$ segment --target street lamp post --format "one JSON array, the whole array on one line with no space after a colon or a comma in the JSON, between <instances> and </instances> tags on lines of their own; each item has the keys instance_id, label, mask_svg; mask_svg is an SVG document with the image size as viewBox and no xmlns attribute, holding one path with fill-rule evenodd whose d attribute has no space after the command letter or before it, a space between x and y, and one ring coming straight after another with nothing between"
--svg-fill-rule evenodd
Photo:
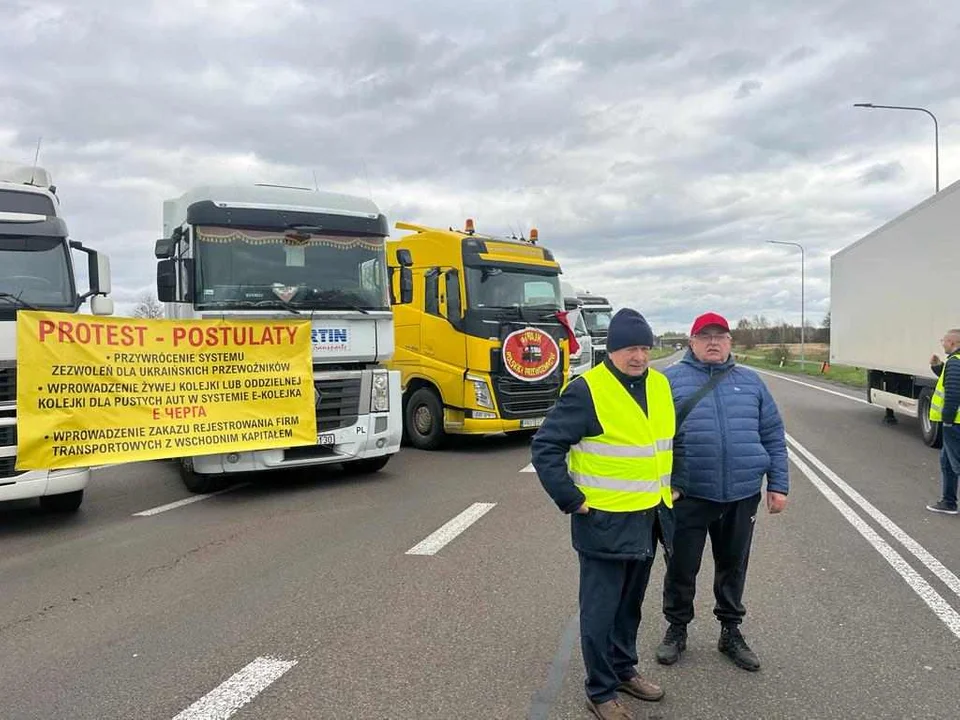
<instances>
[{"instance_id":1,"label":"street lamp post","mask_svg":"<svg viewBox=\"0 0 960 720\"><path fill-rule=\"evenodd\" d=\"M873 109L887 109L913 111L923 112L930 116L934 123L935 135L935 186L936 192L939 192L939 140L938 121L934 114L926 108L920 107L885 105L881 105L870 103L855 103L853 107Z\"/></svg>"},{"instance_id":2,"label":"street lamp post","mask_svg":"<svg viewBox=\"0 0 960 720\"><path fill-rule=\"evenodd\" d=\"M798 243L787 241L767 240L768 243L794 246L800 249L801 255L801 351L801 370L805 370L805 301L804 297L805 289L805 268L804 249L802 245Z\"/></svg>"}]
</instances>

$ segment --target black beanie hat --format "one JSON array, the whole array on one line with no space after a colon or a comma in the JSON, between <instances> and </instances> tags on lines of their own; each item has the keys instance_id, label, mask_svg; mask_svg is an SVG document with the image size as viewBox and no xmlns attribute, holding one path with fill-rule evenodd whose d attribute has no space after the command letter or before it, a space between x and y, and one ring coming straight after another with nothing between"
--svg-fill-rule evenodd
<instances>
[{"instance_id":1,"label":"black beanie hat","mask_svg":"<svg viewBox=\"0 0 960 720\"><path fill-rule=\"evenodd\" d=\"M651 327L640 313L633 309L625 308L620 310L614 315L609 324L606 346L607 352L612 352L626 347L637 346L654 347L654 337Z\"/></svg>"}]
</instances>

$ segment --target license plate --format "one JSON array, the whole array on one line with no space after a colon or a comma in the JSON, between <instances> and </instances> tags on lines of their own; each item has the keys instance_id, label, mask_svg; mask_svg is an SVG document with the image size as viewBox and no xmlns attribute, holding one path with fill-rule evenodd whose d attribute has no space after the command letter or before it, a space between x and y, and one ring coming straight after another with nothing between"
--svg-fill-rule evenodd
<instances>
[{"instance_id":1,"label":"license plate","mask_svg":"<svg viewBox=\"0 0 960 720\"><path fill-rule=\"evenodd\" d=\"M328 445L336 445L336 439L335 434L331 433L325 433L318 436L318 444L323 446Z\"/></svg>"},{"instance_id":2,"label":"license plate","mask_svg":"<svg viewBox=\"0 0 960 720\"><path fill-rule=\"evenodd\" d=\"M544 423L544 418L539 418L521 419L521 428L527 428L539 427Z\"/></svg>"}]
</instances>

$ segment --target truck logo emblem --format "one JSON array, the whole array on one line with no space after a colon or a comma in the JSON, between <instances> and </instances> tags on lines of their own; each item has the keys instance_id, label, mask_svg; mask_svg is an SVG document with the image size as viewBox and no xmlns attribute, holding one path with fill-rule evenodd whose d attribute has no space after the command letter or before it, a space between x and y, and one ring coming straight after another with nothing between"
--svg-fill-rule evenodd
<instances>
[{"instance_id":1,"label":"truck logo emblem","mask_svg":"<svg viewBox=\"0 0 960 720\"><path fill-rule=\"evenodd\" d=\"M272 289L274 294L284 302L289 302L292 297L296 294L299 288L296 286L292 286L274 285Z\"/></svg>"},{"instance_id":2,"label":"truck logo emblem","mask_svg":"<svg viewBox=\"0 0 960 720\"><path fill-rule=\"evenodd\" d=\"M311 344L314 352L337 352L341 353L350 351L351 341L351 333L348 327L313 327L311 330Z\"/></svg>"},{"instance_id":3,"label":"truck logo emblem","mask_svg":"<svg viewBox=\"0 0 960 720\"><path fill-rule=\"evenodd\" d=\"M501 353L505 368L513 377L526 382L534 382L544 379L556 369L560 361L560 350L556 341L548 333L536 328L528 327L509 334L504 340Z\"/></svg>"}]
</instances>

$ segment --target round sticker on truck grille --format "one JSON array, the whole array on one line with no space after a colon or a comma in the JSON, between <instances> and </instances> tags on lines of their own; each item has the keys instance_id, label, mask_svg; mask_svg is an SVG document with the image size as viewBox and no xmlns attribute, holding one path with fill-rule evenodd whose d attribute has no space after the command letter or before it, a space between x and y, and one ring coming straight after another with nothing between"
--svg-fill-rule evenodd
<instances>
[{"instance_id":1,"label":"round sticker on truck grille","mask_svg":"<svg viewBox=\"0 0 960 720\"><path fill-rule=\"evenodd\" d=\"M560 361L560 351L557 342L547 333L536 328L528 327L509 334L504 340L501 353L504 366L513 377L523 381L534 382L547 377L556 369Z\"/></svg>"}]
</instances>

